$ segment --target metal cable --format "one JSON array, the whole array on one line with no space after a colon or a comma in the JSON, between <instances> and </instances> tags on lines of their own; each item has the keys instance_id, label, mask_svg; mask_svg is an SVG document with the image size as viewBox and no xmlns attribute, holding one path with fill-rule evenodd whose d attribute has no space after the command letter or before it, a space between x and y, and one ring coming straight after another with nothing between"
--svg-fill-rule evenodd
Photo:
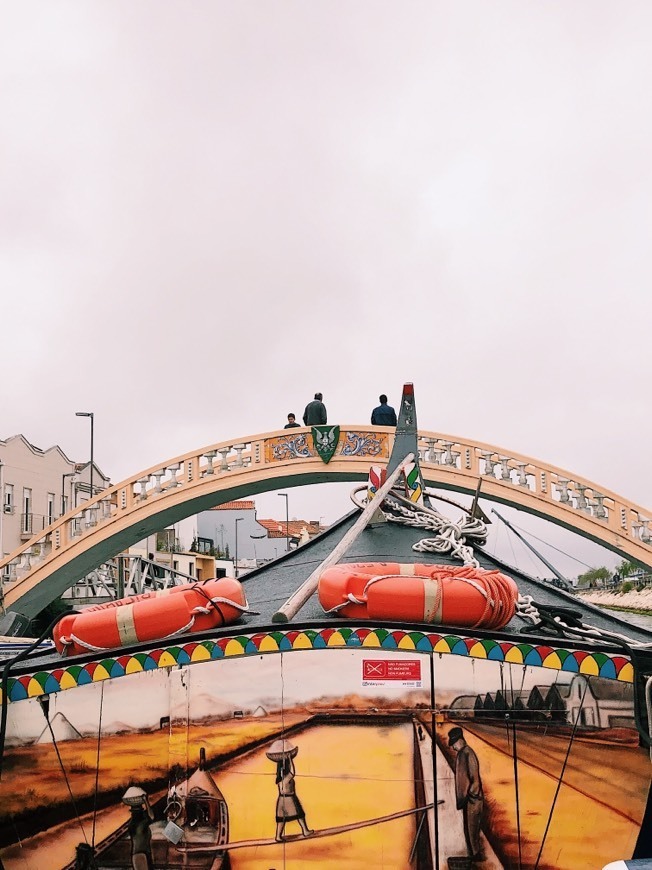
<instances>
[{"instance_id":1,"label":"metal cable","mask_svg":"<svg viewBox=\"0 0 652 870\"><path fill-rule=\"evenodd\" d=\"M539 864L552 819L557 800L562 784L563 778L578 725L581 716L584 700L589 687L588 678L584 690L580 703L577 716L574 722L569 742L551 806L545 829L535 864L534 870L538 870Z\"/></svg>"},{"instance_id":2,"label":"metal cable","mask_svg":"<svg viewBox=\"0 0 652 870\"><path fill-rule=\"evenodd\" d=\"M71 800L72 805L85 841L88 846L88 840L86 834L75 800L67 774L65 769L54 733L45 704L42 703L41 705L52 740L55 751L62 771ZM38 701L41 701L40 696Z\"/></svg>"},{"instance_id":3,"label":"metal cable","mask_svg":"<svg viewBox=\"0 0 652 870\"><path fill-rule=\"evenodd\" d=\"M100 751L101 745L103 706L104 683L102 681L101 686L100 705L98 727L96 766L96 770L94 792L93 821L92 830L92 848L95 849L96 818L97 812L97 804L99 780Z\"/></svg>"},{"instance_id":4,"label":"metal cable","mask_svg":"<svg viewBox=\"0 0 652 870\"><path fill-rule=\"evenodd\" d=\"M521 870L522 866L522 852L521 835L520 812L520 798L519 793L518 770L517 737L516 723L512 721L512 740L513 760L515 789L516 811L518 847L518 868Z\"/></svg>"}]
</instances>

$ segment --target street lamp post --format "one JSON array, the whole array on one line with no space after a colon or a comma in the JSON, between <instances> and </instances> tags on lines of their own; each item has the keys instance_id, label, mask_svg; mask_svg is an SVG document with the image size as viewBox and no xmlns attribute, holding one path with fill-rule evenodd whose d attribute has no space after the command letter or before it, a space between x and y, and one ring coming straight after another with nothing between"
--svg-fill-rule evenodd
<instances>
[{"instance_id":1,"label":"street lamp post","mask_svg":"<svg viewBox=\"0 0 652 870\"><path fill-rule=\"evenodd\" d=\"M76 412L76 416L90 418L90 499L92 500L94 494L93 479L94 451L94 412Z\"/></svg>"},{"instance_id":2,"label":"street lamp post","mask_svg":"<svg viewBox=\"0 0 652 870\"><path fill-rule=\"evenodd\" d=\"M237 580L239 575L238 566L238 523L244 520L243 516L235 519L235 556L234 573Z\"/></svg>"},{"instance_id":3,"label":"street lamp post","mask_svg":"<svg viewBox=\"0 0 652 870\"><path fill-rule=\"evenodd\" d=\"M280 497L284 497L286 501L286 552L290 550L289 535L289 501L287 493L276 493Z\"/></svg>"},{"instance_id":4,"label":"street lamp post","mask_svg":"<svg viewBox=\"0 0 652 870\"><path fill-rule=\"evenodd\" d=\"M266 539L268 534L262 534L260 535L252 535L248 536L254 541L257 540ZM253 548L254 546L254 556L256 564L256 567L258 567L256 544L254 543Z\"/></svg>"},{"instance_id":5,"label":"street lamp post","mask_svg":"<svg viewBox=\"0 0 652 870\"><path fill-rule=\"evenodd\" d=\"M66 512L65 507L65 479L70 476L71 480L71 484L75 482L76 478L76 472L75 471L71 472L65 473L62 476L62 485L61 508L61 513L62 517Z\"/></svg>"}]
</instances>

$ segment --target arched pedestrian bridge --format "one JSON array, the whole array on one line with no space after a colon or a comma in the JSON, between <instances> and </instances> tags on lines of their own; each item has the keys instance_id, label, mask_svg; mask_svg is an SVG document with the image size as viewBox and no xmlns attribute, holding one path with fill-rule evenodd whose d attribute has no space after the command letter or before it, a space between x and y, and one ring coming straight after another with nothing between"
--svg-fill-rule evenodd
<instances>
[{"instance_id":1,"label":"arched pedestrian bridge","mask_svg":"<svg viewBox=\"0 0 652 870\"><path fill-rule=\"evenodd\" d=\"M276 431L220 443L180 456L146 470L105 491L64 516L0 562L0 576L8 565L10 580L4 583L3 608L32 618L88 572L150 534L217 504L267 491L322 482L367 480L370 464L387 465L396 434L392 427L341 426L336 452L327 465L317 454L309 428ZM417 439L423 478L430 486L472 494L482 478L482 497L521 509L568 528L644 566L652 568L652 535L649 512L588 480L520 454L477 442L422 430Z\"/></svg>"}]
</instances>

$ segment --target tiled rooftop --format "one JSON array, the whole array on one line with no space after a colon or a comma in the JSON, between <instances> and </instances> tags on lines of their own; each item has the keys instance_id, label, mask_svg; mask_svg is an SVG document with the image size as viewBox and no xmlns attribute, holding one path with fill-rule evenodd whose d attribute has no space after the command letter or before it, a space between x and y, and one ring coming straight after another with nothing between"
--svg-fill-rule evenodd
<instances>
[{"instance_id":1,"label":"tiled rooftop","mask_svg":"<svg viewBox=\"0 0 652 870\"><path fill-rule=\"evenodd\" d=\"M290 520L288 524L289 536L299 538L304 527L310 536L317 534L321 530L318 521L294 520ZM269 538L286 538L286 522L273 519L257 519L258 523L267 529Z\"/></svg>"}]
</instances>

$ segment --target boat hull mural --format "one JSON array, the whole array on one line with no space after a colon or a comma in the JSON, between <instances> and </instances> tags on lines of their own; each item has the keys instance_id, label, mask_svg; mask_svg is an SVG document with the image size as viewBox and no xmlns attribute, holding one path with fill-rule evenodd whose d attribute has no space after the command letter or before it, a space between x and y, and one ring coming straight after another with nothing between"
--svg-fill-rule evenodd
<instances>
[{"instance_id":1,"label":"boat hull mural","mask_svg":"<svg viewBox=\"0 0 652 870\"><path fill-rule=\"evenodd\" d=\"M584 651L376 627L342 628L222 636L20 675L10 680L7 741L0 791L0 856L5 869L80 867L94 850L99 868L301 868L307 866L349 868L594 868L633 854L649 793L649 764L634 726L631 663L624 657Z\"/></svg>"}]
</instances>

